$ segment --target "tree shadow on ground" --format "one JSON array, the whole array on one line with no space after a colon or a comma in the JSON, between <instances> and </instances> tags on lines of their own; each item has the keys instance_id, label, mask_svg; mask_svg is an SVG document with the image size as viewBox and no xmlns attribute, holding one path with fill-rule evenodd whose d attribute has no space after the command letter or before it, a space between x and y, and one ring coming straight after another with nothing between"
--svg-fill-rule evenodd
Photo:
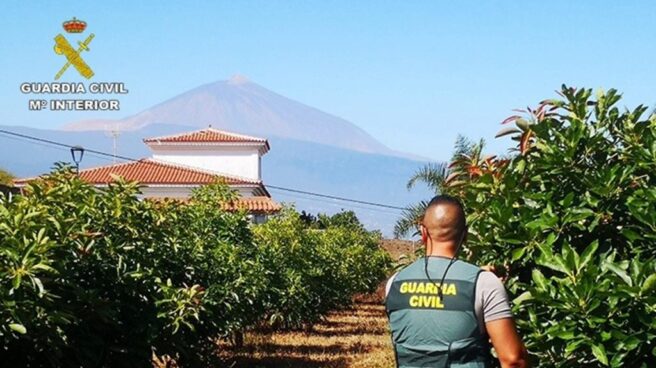
<instances>
[{"instance_id":1,"label":"tree shadow on ground","mask_svg":"<svg viewBox=\"0 0 656 368\"><path fill-rule=\"evenodd\" d=\"M324 345L318 344L309 344L299 339L298 344L292 345L274 342L250 344L238 349L234 349L229 353L233 358L225 360L226 367L242 368L249 367L287 367L294 368L298 367L319 368L345 368L349 366L349 357L355 354L360 354L369 350L366 346L359 344L341 344L337 343Z\"/></svg>"},{"instance_id":2,"label":"tree shadow on ground","mask_svg":"<svg viewBox=\"0 0 656 368\"><path fill-rule=\"evenodd\" d=\"M337 357L333 359L325 360L316 360L309 358L283 357L264 357L260 358L242 358L234 361L233 365L228 365L225 367L238 368L324 368L328 367L333 368L344 368L348 367L349 360L343 357Z\"/></svg>"},{"instance_id":3,"label":"tree shadow on ground","mask_svg":"<svg viewBox=\"0 0 656 368\"><path fill-rule=\"evenodd\" d=\"M257 345L256 349L251 346L245 349L244 348L240 349L243 353L248 353L246 352L268 355L300 355L304 356L321 355L329 354L330 355L348 355L362 352L367 347L364 347L360 344L356 344L345 346L340 344L320 345L311 345L307 344L301 345L287 345L272 343L261 343Z\"/></svg>"},{"instance_id":4,"label":"tree shadow on ground","mask_svg":"<svg viewBox=\"0 0 656 368\"><path fill-rule=\"evenodd\" d=\"M319 330L313 331L313 334L319 335L327 337L350 336L361 336L367 334L374 334L378 335L382 334L386 334L390 331L386 327L370 326L362 326L352 325L351 327L345 328L325 330Z\"/></svg>"},{"instance_id":5,"label":"tree shadow on ground","mask_svg":"<svg viewBox=\"0 0 656 368\"><path fill-rule=\"evenodd\" d=\"M380 352L381 341L390 339L384 310L379 303L359 303L353 308L331 313L326 320L318 324L310 331L290 331L284 332L266 331L248 332L243 347L237 348L224 343L220 344L223 367L238 368L267 368L271 367L290 368L348 368L359 359L370 356L374 351Z\"/></svg>"}]
</instances>

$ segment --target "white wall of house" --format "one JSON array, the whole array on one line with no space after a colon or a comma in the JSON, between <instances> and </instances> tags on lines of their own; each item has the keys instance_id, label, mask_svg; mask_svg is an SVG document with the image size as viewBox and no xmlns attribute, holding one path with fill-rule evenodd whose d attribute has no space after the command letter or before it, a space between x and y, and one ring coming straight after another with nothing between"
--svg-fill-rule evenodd
<instances>
[{"instance_id":1,"label":"white wall of house","mask_svg":"<svg viewBox=\"0 0 656 368\"><path fill-rule=\"evenodd\" d=\"M249 213L248 218L252 223L257 224L261 224L265 223L268 219L268 215L259 213L257 214L250 214Z\"/></svg>"},{"instance_id":2,"label":"white wall of house","mask_svg":"<svg viewBox=\"0 0 656 368\"><path fill-rule=\"evenodd\" d=\"M256 180L261 180L260 159L259 147L255 146L206 145L160 145L152 144L150 146L152 153L154 159L216 172Z\"/></svg>"}]
</instances>

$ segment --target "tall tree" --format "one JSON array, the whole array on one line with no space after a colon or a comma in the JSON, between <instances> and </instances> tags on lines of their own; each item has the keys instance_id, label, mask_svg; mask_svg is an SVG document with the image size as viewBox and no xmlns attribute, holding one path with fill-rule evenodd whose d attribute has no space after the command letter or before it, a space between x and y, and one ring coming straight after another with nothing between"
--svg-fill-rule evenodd
<instances>
[{"instance_id":1,"label":"tall tree","mask_svg":"<svg viewBox=\"0 0 656 368\"><path fill-rule=\"evenodd\" d=\"M544 100L534 109L529 108L503 121L505 128L497 136L509 135L518 144L508 159L478 158L479 165L467 165L464 156L461 168L469 168L461 176L467 180L453 188L466 207L469 223L469 236L465 248L468 259L479 264L504 263L510 271L506 283L509 294L513 296L518 325L537 367L652 367L656 354L653 344L656 315L656 178L656 114L647 114L648 108L641 105L631 109L618 106L621 96L615 89L595 94L589 89L579 89L563 86L559 93L562 98Z\"/></svg>"},{"instance_id":2,"label":"tall tree","mask_svg":"<svg viewBox=\"0 0 656 368\"><path fill-rule=\"evenodd\" d=\"M417 170L411 177L407 183L407 189L411 190L419 183L426 185L435 195L448 193L455 190L458 185L483 172L487 166L489 158L483 158L482 152L485 145L484 140L475 142L463 136L459 135L456 140L454 151L450 164L444 162L440 163L428 163ZM418 232L418 225L425 210L428 201L421 201L407 207L403 212L402 217L397 220L394 230L395 237L404 237Z\"/></svg>"}]
</instances>

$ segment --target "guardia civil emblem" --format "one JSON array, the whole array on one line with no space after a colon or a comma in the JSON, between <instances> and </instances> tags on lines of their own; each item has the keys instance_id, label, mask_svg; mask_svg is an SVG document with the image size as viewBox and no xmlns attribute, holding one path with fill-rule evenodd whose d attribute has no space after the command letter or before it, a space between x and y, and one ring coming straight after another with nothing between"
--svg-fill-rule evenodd
<instances>
[{"instance_id":1,"label":"guardia civil emblem","mask_svg":"<svg viewBox=\"0 0 656 368\"><path fill-rule=\"evenodd\" d=\"M54 38L55 42L54 50L57 55L62 55L66 58L66 62L55 76L54 80L59 80L64 73L68 70L71 64L80 75L87 79L93 77L94 73L84 60L81 55L83 51L90 51L88 46L95 36L92 32L84 41L77 41L78 47L76 50L61 33ZM87 27L87 23L74 17L73 19L63 22L63 29L68 33L74 35L78 35L83 33Z\"/></svg>"}]
</instances>

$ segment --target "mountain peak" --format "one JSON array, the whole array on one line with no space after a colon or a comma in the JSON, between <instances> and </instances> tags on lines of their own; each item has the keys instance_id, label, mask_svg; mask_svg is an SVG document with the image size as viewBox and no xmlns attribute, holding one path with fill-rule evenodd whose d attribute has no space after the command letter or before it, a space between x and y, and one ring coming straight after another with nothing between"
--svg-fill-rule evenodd
<instances>
[{"instance_id":1,"label":"mountain peak","mask_svg":"<svg viewBox=\"0 0 656 368\"><path fill-rule=\"evenodd\" d=\"M250 83L250 80L245 76L241 74L235 74L228 79L227 83L231 85L240 85Z\"/></svg>"},{"instance_id":2,"label":"mountain peak","mask_svg":"<svg viewBox=\"0 0 656 368\"><path fill-rule=\"evenodd\" d=\"M243 75L237 74L226 80L208 84L195 88L126 118L113 121L96 119L76 122L65 126L64 130L86 131L93 130L103 130L109 124L120 124L122 130L136 130L152 124L167 124L198 128L207 126L207 122L213 122L213 126L219 129L249 135L269 137L274 136L311 142L363 152L398 155L350 122L288 98L260 86Z\"/></svg>"}]
</instances>

